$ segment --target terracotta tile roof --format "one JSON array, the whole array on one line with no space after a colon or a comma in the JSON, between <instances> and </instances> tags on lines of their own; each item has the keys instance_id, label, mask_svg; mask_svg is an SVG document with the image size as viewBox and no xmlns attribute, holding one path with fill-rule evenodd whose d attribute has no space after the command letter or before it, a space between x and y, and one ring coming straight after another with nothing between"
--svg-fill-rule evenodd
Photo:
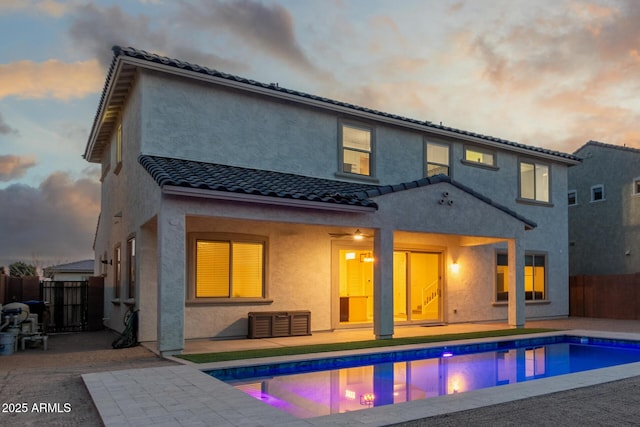
<instances>
[{"instance_id":1,"label":"terracotta tile roof","mask_svg":"<svg viewBox=\"0 0 640 427\"><path fill-rule=\"evenodd\" d=\"M98 112L101 111L106 98L106 94L109 82L113 76L114 67L119 56L129 57L212 76L256 87L316 101L332 106L349 109L399 121L466 136L501 144L507 146L539 153L572 161L580 161L577 157L571 154L523 144L495 137L441 125L428 121L422 121L380 111L352 104L306 93L281 87L276 83L263 83L176 59L163 56L130 47L113 46L114 58L108 73ZM94 122L94 129L100 119L97 115Z\"/></svg>"},{"instance_id":2,"label":"terracotta tile roof","mask_svg":"<svg viewBox=\"0 0 640 427\"><path fill-rule=\"evenodd\" d=\"M464 185L452 180L448 176L440 175L394 185L376 185L355 183L256 169L147 155L141 155L137 160L153 178L160 187L171 186L236 193L346 205L374 208L378 208L377 203L370 199L394 192L398 192L440 183L448 183L492 206L525 223L528 228L536 228L536 223Z\"/></svg>"}]
</instances>

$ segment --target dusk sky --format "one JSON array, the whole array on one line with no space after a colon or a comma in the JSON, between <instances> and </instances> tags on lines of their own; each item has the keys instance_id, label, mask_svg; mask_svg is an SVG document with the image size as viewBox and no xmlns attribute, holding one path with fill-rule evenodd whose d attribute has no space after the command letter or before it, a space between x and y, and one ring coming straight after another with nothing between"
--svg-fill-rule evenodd
<instances>
[{"instance_id":1,"label":"dusk sky","mask_svg":"<svg viewBox=\"0 0 640 427\"><path fill-rule=\"evenodd\" d=\"M93 258L92 246L99 210L99 166L81 159L115 45L134 47L268 83L410 117L527 144L571 153L589 140L640 148L640 1L489 0L450 1L440 0L134 0L110 1L0 0L0 239L0 266L19 260L44 266Z\"/></svg>"}]
</instances>

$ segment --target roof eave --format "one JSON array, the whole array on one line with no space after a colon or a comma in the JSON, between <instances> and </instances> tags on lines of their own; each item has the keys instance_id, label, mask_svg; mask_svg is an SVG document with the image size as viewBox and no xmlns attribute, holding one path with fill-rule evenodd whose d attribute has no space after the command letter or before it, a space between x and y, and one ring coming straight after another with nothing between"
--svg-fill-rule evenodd
<instances>
[{"instance_id":1,"label":"roof eave","mask_svg":"<svg viewBox=\"0 0 640 427\"><path fill-rule=\"evenodd\" d=\"M312 201L313 200L302 200L282 197L264 196L260 195L194 188L169 185L165 185L161 187L162 194L171 195L211 199L240 202L300 208L346 212L363 213L375 212L377 209L373 206L366 206L336 203Z\"/></svg>"},{"instance_id":2,"label":"roof eave","mask_svg":"<svg viewBox=\"0 0 640 427\"><path fill-rule=\"evenodd\" d=\"M127 98L134 79L136 74L136 65L130 63L129 57L117 56L110 68L105 85L102 98L97 111L83 156L87 161L95 163L100 163L102 153L101 149L103 144L106 145L108 139L112 133L114 125L120 116L121 111Z\"/></svg>"}]
</instances>

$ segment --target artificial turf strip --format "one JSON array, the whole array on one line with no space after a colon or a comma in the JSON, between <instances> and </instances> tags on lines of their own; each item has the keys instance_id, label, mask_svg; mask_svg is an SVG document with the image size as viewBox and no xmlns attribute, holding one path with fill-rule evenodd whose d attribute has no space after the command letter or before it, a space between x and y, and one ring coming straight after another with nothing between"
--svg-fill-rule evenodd
<instances>
[{"instance_id":1,"label":"artificial turf strip","mask_svg":"<svg viewBox=\"0 0 640 427\"><path fill-rule=\"evenodd\" d=\"M180 355L175 356L194 363L205 363L268 357L296 355L302 354L384 347L402 345L441 342L456 340L486 338L556 331L555 329L533 328L516 328L499 330L437 335L376 340L372 340L338 343L320 344L263 349L208 353Z\"/></svg>"}]
</instances>

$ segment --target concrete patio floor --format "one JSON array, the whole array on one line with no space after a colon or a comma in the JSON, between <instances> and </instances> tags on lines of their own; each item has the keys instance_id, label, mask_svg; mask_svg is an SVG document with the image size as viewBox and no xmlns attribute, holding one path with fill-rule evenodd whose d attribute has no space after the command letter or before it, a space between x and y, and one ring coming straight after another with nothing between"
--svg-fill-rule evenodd
<instances>
[{"instance_id":1,"label":"concrete patio floor","mask_svg":"<svg viewBox=\"0 0 640 427\"><path fill-rule=\"evenodd\" d=\"M431 398L427 406L423 400L347 413L330 415L307 419L297 419L265 404L201 372L205 369L263 363L255 361L220 362L215 364L195 365L176 358L169 358L184 364L179 366L87 374L82 377L106 426L145 425L186 425L247 426L275 425L282 426L359 425L384 426L536 396L608 382L640 375L640 363L579 373L457 394ZM186 343L185 353L214 352L374 339L370 328L316 333L310 336L252 340L191 340ZM640 339L640 321L629 321L571 318L527 322L526 327L571 330L582 335ZM503 323L479 323L428 327L410 327L396 328L395 337L443 334L504 329L509 327ZM269 362L273 362L310 357L305 356L269 358ZM148 343L149 348L155 349L155 343ZM321 358L334 354L324 353Z\"/></svg>"},{"instance_id":2,"label":"concrete patio floor","mask_svg":"<svg viewBox=\"0 0 640 427\"><path fill-rule=\"evenodd\" d=\"M375 337L371 328L354 328L323 332L315 332L309 336L251 339L202 339L186 340L183 354L190 354L233 351L331 343L373 340ZM619 320L575 317L570 318L539 320L531 320L526 323L525 328L542 328L566 330L576 329L598 331L640 333L640 320ZM452 324L441 326L405 326L395 327L394 338L437 335L498 330L512 328L506 323L493 322L489 323L468 323ZM157 342L146 342L144 346L157 353Z\"/></svg>"}]
</instances>

